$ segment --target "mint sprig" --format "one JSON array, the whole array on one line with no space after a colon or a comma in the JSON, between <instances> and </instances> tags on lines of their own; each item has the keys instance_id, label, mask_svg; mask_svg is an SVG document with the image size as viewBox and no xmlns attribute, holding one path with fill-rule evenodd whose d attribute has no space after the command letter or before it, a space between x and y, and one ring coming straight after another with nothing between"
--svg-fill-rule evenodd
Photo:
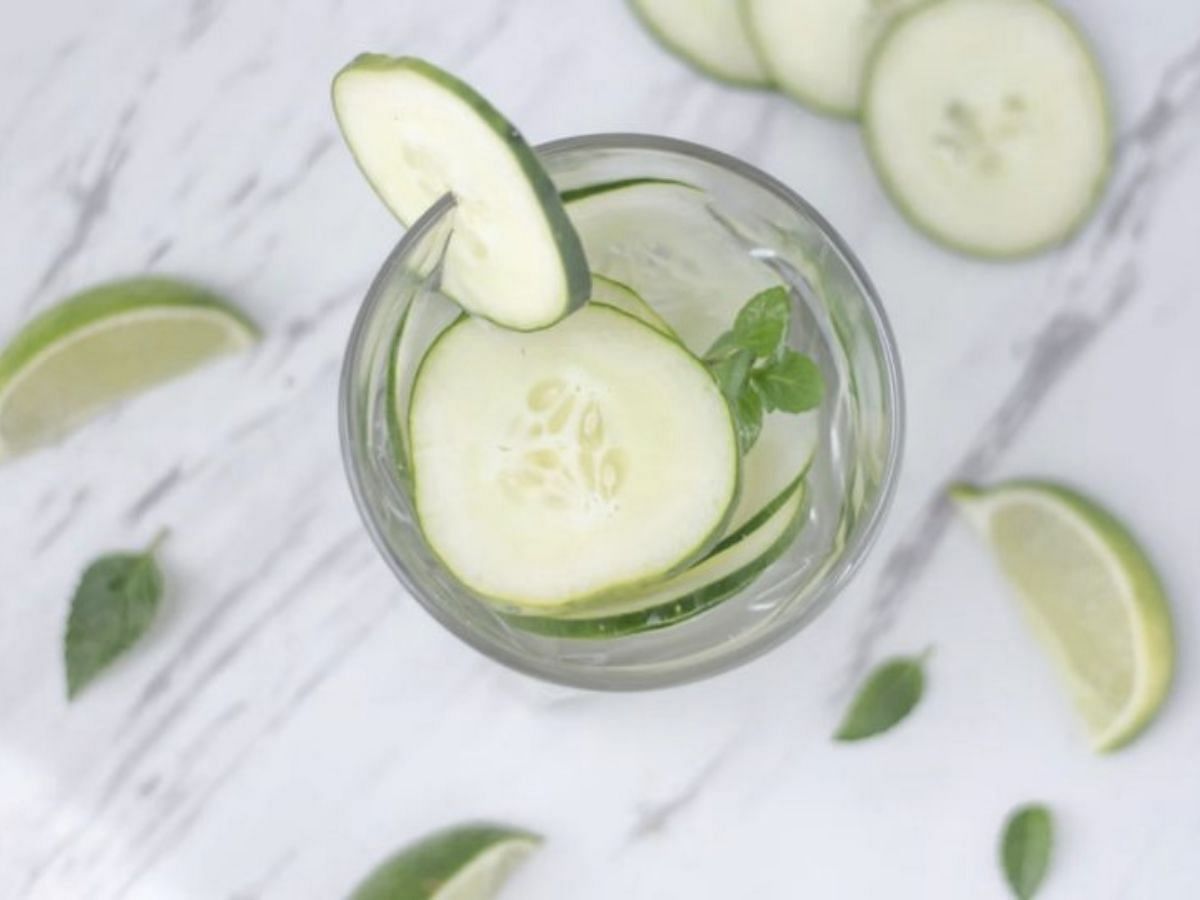
<instances>
[{"instance_id":1,"label":"mint sprig","mask_svg":"<svg viewBox=\"0 0 1200 900\"><path fill-rule=\"evenodd\" d=\"M787 347L792 307L790 292L785 286L775 286L752 297L740 311L731 329L718 337L704 356L704 361L717 381L735 417L741 452L746 454L760 435L765 412L801 413L820 406L824 393L824 382L820 369L812 359Z\"/></svg>"}]
</instances>

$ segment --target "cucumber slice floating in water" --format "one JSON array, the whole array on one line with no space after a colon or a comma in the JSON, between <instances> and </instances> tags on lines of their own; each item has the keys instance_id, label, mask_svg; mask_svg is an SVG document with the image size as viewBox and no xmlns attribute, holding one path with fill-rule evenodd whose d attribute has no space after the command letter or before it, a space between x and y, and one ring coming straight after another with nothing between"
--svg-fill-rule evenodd
<instances>
[{"instance_id":1,"label":"cucumber slice floating in water","mask_svg":"<svg viewBox=\"0 0 1200 900\"><path fill-rule=\"evenodd\" d=\"M493 106L465 83L423 60L365 54L346 66L333 80L333 100L339 127L362 172L386 205L404 224L410 224L447 192L455 196L454 230L447 246L442 287L468 311L514 329L529 330L550 326L586 300L591 283L585 256L553 183L522 136Z\"/></svg>"},{"instance_id":2,"label":"cucumber slice floating in water","mask_svg":"<svg viewBox=\"0 0 1200 900\"><path fill-rule=\"evenodd\" d=\"M936 0L901 17L880 43L870 64L864 93L863 122L869 151L882 180L903 212L923 231L952 248L982 256L1010 257L1034 253L1063 241L1083 223L1101 195L1109 173L1112 141L1106 94L1099 68L1079 32L1063 13L1041 0Z\"/></svg>"},{"instance_id":3,"label":"cucumber slice floating in water","mask_svg":"<svg viewBox=\"0 0 1200 900\"><path fill-rule=\"evenodd\" d=\"M631 6L652 34L671 51L702 72L723 81L745 86L766 86L770 80L742 21L737 0L631 0Z\"/></svg>"},{"instance_id":4,"label":"cucumber slice floating in water","mask_svg":"<svg viewBox=\"0 0 1200 900\"><path fill-rule=\"evenodd\" d=\"M758 439L742 461L742 489L725 537L719 542L718 549L737 541L749 531L756 528L794 493L796 483L804 477L816 452L819 439L819 412L796 414L777 412L767 414Z\"/></svg>"},{"instance_id":5,"label":"cucumber slice floating in water","mask_svg":"<svg viewBox=\"0 0 1200 900\"><path fill-rule=\"evenodd\" d=\"M745 21L767 69L781 89L815 111L833 115L852 117L858 114L863 72L870 51L891 22L903 11L918 4L922 0L742 0Z\"/></svg>"},{"instance_id":6,"label":"cucumber slice floating in water","mask_svg":"<svg viewBox=\"0 0 1200 900\"><path fill-rule=\"evenodd\" d=\"M667 577L707 551L724 527L738 490L738 448L731 415L718 386L703 365L676 341L616 309L591 303L554 327L530 334L504 330L477 319L464 318L444 332L426 354L413 387L410 421L415 505L420 526L434 552L467 588L510 608L538 611L560 609Z\"/></svg>"},{"instance_id":7,"label":"cucumber slice floating in water","mask_svg":"<svg viewBox=\"0 0 1200 900\"><path fill-rule=\"evenodd\" d=\"M390 357L388 377L388 428L400 465L406 469L409 456L406 437L400 423L405 420L414 381L425 351L441 333L464 314L454 302L438 294L422 293L415 297L404 312L395 337Z\"/></svg>"},{"instance_id":8,"label":"cucumber slice floating in water","mask_svg":"<svg viewBox=\"0 0 1200 900\"><path fill-rule=\"evenodd\" d=\"M710 211L706 194L690 185L662 181L634 183L583 196L568 203L566 209L581 238L594 271L628 286L648 302L667 322L684 343L695 352L702 353L733 322L748 297L779 282L778 276L766 265L750 256Z\"/></svg>"},{"instance_id":9,"label":"cucumber slice floating in water","mask_svg":"<svg viewBox=\"0 0 1200 900\"><path fill-rule=\"evenodd\" d=\"M505 617L510 624L523 630L547 636L582 639L611 638L672 626L707 611L751 584L790 547L806 521L804 500L805 488L802 482L795 486L780 505L757 527L679 575L623 601L589 613L562 617L509 615Z\"/></svg>"},{"instance_id":10,"label":"cucumber slice floating in water","mask_svg":"<svg viewBox=\"0 0 1200 900\"><path fill-rule=\"evenodd\" d=\"M600 275L593 275L593 283L591 301L616 308L630 315L665 335L674 338L675 334L668 323L643 299L628 286Z\"/></svg>"},{"instance_id":11,"label":"cucumber slice floating in water","mask_svg":"<svg viewBox=\"0 0 1200 900\"><path fill-rule=\"evenodd\" d=\"M579 232L594 268L611 280L619 281L642 296L691 350L700 355L733 323L748 297L778 283L779 275L749 255L709 210L706 195L695 187L675 182L639 182L584 196L567 204L567 210ZM799 415L777 412L766 415L761 435L742 464L742 492L730 523L732 537L761 516L771 503L783 499L813 458L819 433L817 413Z\"/></svg>"}]
</instances>

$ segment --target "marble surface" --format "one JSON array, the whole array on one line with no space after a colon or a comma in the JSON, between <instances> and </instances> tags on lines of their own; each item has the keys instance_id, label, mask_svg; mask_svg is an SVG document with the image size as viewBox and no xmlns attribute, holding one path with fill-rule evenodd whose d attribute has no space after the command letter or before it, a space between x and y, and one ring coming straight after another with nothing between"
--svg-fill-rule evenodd
<instances>
[{"instance_id":1,"label":"marble surface","mask_svg":"<svg viewBox=\"0 0 1200 900\"><path fill-rule=\"evenodd\" d=\"M66 293L105 277L154 270L199 278L237 298L267 329L262 348L129 402L59 446L0 468L0 897L53 898L337 898L385 853L426 830L466 818L500 818L544 832L549 843L504 896L529 900L636 898L1001 898L995 832L1010 806L1037 797L1059 810L1062 843L1044 898L1167 900L1200 896L1200 690L1196 674L1200 425L1196 402L1200 324L1200 5L1072 0L1110 72L1121 139L1113 186L1093 223L1070 247L1018 265L983 265L939 250L908 228L882 198L853 127L813 117L780 97L719 87L676 63L642 33L619 0L178 0L52 0L13 5L0 32L0 336ZM508 672L458 643L406 598L370 545L343 480L336 439L335 388L342 347L364 287L398 233L339 145L327 100L330 74L363 48L423 54L476 83L538 140L601 130L653 131L703 142L754 161L815 201L858 251L883 293L905 358L910 435L899 496L880 543L854 587L810 629L764 659L718 679L666 692L620 696L568 692ZM1181 649L1180 680L1163 718L1142 741L1113 759L1090 756L1068 706L985 556L939 501L946 480L1030 474L1064 478L1093 490L1146 536L1174 598ZM58 648L68 598L82 565L101 550L140 545L165 525L169 601L149 640L71 707L66 704ZM912 720L887 739L846 749L828 740L853 681L874 660L934 645L929 698Z\"/></svg>"}]
</instances>

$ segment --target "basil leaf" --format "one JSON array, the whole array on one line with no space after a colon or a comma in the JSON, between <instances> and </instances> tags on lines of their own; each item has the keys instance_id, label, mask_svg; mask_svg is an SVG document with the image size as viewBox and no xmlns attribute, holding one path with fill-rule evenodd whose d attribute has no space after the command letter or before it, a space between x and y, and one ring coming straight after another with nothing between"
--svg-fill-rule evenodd
<instances>
[{"instance_id":1,"label":"basil leaf","mask_svg":"<svg viewBox=\"0 0 1200 900\"><path fill-rule=\"evenodd\" d=\"M786 338L791 312L791 297L787 287L777 286L759 293L749 300L739 313L735 321L732 336L737 345L752 352L758 357L770 357L781 347Z\"/></svg>"},{"instance_id":2,"label":"basil leaf","mask_svg":"<svg viewBox=\"0 0 1200 900\"><path fill-rule=\"evenodd\" d=\"M1004 829L1000 853L1003 870L1014 896L1022 900L1031 900L1043 881L1049 866L1053 845L1053 822L1049 810L1042 805L1032 804L1018 808L1009 816Z\"/></svg>"},{"instance_id":3,"label":"basil leaf","mask_svg":"<svg viewBox=\"0 0 1200 900\"><path fill-rule=\"evenodd\" d=\"M818 407L822 401L825 388L821 370L811 358L788 349L779 358L752 374L752 382L769 411L780 410L791 413L804 412Z\"/></svg>"},{"instance_id":4,"label":"basil leaf","mask_svg":"<svg viewBox=\"0 0 1200 900\"><path fill-rule=\"evenodd\" d=\"M739 397L745 389L753 361L753 355L747 350L737 350L731 354L714 362L709 362L708 366L731 407L736 406Z\"/></svg>"},{"instance_id":5,"label":"basil leaf","mask_svg":"<svg viewBox=\"0 0 1200 900\"><path fill-rule=\"evenodd\" d=\"M903 720L918 704L924 692L924 656L895 658L882 664L869 676L851 705L842 723L834 735L835 740L845 742L861 740L886 732Z\"/></svg>"},{"instance_id":6,"label":"basil leaf","mask_svg":"<svg viewBox=\"0 0 1200 900\"><path fill-rule=\"evenodd\" d=\"M743 457L751 449L758 438L762 428L763 420L763 409L761 401L756 392L752 390L743 390L732 405L738 434L739 448Z\"/></svg>"},{"instance_id":7,"label":"basil leaf","mask_svg":"<svg viewBox=\"0 0 1200 900\"><path fill-rule=\"evenodd\" d=\"M73 598L64 641L64 654L68 698L72 699L100 673L133 645L147 630L155 617L162 592L162 578L153 554L161 538L143 553L120 553L102 556L87 567Z\"/></svg>"}]
</instances>

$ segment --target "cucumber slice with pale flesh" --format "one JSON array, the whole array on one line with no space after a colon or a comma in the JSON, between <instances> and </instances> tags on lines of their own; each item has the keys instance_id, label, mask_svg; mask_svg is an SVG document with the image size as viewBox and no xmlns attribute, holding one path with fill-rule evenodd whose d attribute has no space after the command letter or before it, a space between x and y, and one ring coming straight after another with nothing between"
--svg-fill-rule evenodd
<instances>
[{"instance_id":1,"label":"cucumber slice with pale flesh","mask_svg":"<svg viewBox=\"0 0 1200 900\"><path fill-rule=\"evenodd\" d=\"M1105 86L1095 59L1072 21L1043 0L937 0L902 17L879 45L868 69L862 120L871 157L888 191L908 218L935 239L957 250L988 257L1011 257L1034 253L1063 241L1085 221L1101 195L1109 173L1112 143Z\"/></svg>"},{"instance_id":2,"label":"cucumber slice with pale flesh","mask_svg":"<svg viewBox=\"0 0 1200 900\"><path fill-rule=\"evenodd\" d=\"M546 636L580 639L612 638L672 626L707 611L747 587L787 551L805 524L804 483L800 482L758 527L684 572L626 600L589 613L562 617L508 615L504 619L515 628Z\"/></svg>"},{"instance_id":3,"label":"cucumber slice with pale flesh","mask_svg":"<svg viewBox=\"0 0 1200 900\"><path fill-rule=\"evenodd\" d=\"M738 489L739 458L733 423L726 403L710 372L677 342L615 308L591 303L552 328L527 334L501 329L478 319L464 318L444 332L427 353L415 380L410 415L414 493L418 522L432 549L463 585L511 610L558 610L665 578L704 554L723 531Z\"/></svg>"},{"instance_id":4,"label":"cucumber slice with pale flesh","mask_svg":"<svg viewBox=\"0 0 1200 900\"><path fill-rule=\"evenodd\" d=\"M578 229L595 270L629 287L647 302L694 353L701 354L735 321L747 298L778 283L778 274L749 255L711 212L704 192L681 183L641 182L585 196L567 204L567 211ZM767 414L761 434L742 464L742 492L730 523L730 536L736 538L744 527L753 526L773 503L781 502L811 461L819 437L818 413L795 414L775 412Z\"/></svg>"},{"instance_id":5,"label":"cucumber slice with pale flesh","mask_svg":"<svg viewBox=\"0 0 1200 900\"><path fill-rule=\"evenodd\" d=\"M593 275L592 293L591 301L616 308L630 315L663 334L673 338L676 336L670 326L650 305L628 286L600 275Z\"/></svg>"},{"instance_id":6,"label":"cucumber slice with pale flesh","mask_svg":"<svg viewBox=\"0 0 1200 900\"><path fill-rule=\"evenodd\" d=\"M415 296L405 310L394 339L389 361L388 382L388 419L389 435L401 465L406 468L409 457L406 436L400 424L405 421L415 377L425 352L442 332L464 314L455 303L437 293L422 293Z\"/></svg>"},{"instance_id":7,"label":"cucumber slice with pale flesh","mask_svg":"<svg viewBox=\"0 0 1200 900\"><path fill-rule=\"evenodd\" d=\"M796 414L778 411L766 415L758 438L742 461L742 489L727 529L717 549L737 541L747 532L756 528L794 493L795 484L807 473L817 449L820 433L818 411Z\"/></svg>"},{"instance_id":8,"label":"cucumber slice with pale flesh","mask_svg":"<svg viewBox=\"0 0 1200 900\"><path fill-rule=\"evenodd\" d=\"M684 182L673 179L646 177L640 178L630 178L587 184L581 186L560 191L560 197L565 205L595 195L636 186L650 184L665 184L688 185Z\"/></svg>"},{"instance_id":9,"label":"cucumber slice with pale flesh","mask_svg":"<svg viewBox=\"0 0 1200 900\"><path fill-rule=\"evenodd\" d=\"M705 193L693 187L675 182L640 182L580 197L565 206L582 241L593 271L630 287L651 305L694 352L703 352L730 326L749 297L778 283L778 276L768 266L750 256L712 212Z\"/></svg>"},{"instance_id":10,"label":"cucumber slice with pale flesh","mask_svg":"<svg viewBox=\"0 0 1200 900\"><path fill-rule=\"evenodd\" d=\"M389 428L402 464L406 465L409 455L400 422L405 420L415 376L425 352L442 332L462 315L461 310L447 298L437 294L421 294L414 298L405 311L394 342L389 371ZM619 309L666 335L675 337L668 324L641 298L628 287L601 276L593 276L591 301Z\"/></svg>"},{"instance_id":11,"label":"cucumber slice with pale flesh","mask_svg":"<svg viewBox=\"0 0 1200 900\"><path fill-rule=\"evenodd\" d=\"M832 115L852 117L858 114L864 66L874 45L896 17L923 0L742 0L744 17L750 34L772 79L784 92L816 111Z\"/></svg>"},{"instance_id":12,"label":"cucumber slice with pale flesh","mask_svg":"<svg viewBox=\"0 0 1200 900\"><path fill-rule=\"evenodd\" d=\"M410 224L447 192L455 197L453 232L446 249L442 278L443 289L468 311L514 329L530 330L549 326L586 301L591 284L585 256L553 183L522 136L492 105L462 81L422 60L367 54L357 58L334 77L333 104L344 137L362 172L389 209L405 224Z\"/></svg>"},{"instance_id":13,"label":"cucumber slice with pale flesh","mask_svg":"<svg viewBox=\"0 0 1200 900\"><path fill-rule=\"evenodd\" d=\"M671 51L703 73L721 80L744 86L766 86L770 79L743 24L738 6L739 0L630 0L633 9L652 34Z\"/></svg>"}]
</instances>

